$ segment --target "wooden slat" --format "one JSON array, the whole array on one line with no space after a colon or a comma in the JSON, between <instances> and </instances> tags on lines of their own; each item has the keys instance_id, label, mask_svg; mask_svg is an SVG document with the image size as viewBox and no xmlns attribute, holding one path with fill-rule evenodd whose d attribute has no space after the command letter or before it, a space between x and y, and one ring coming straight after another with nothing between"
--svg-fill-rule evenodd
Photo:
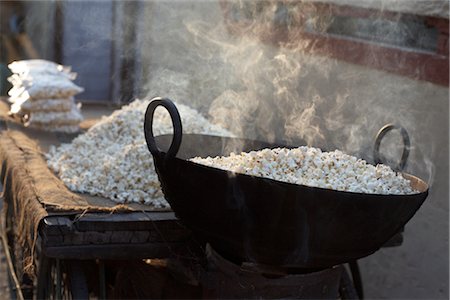
<instances>
[{"instance_id":1,"label":"wooden slat","mask_svg":"<svg viewBox=\"0 0 450 300\"><path fill-rule=\"evenodd\" d=\"M74 224L77 230L82 231L125 230L151 230L155 228L155 223L162 224L164 223L173 227L183 227L172 212L159 212L145 213L137 212L135 213L113 214L87 214L79 218Z\"/></svg>"},{"instance_id":2,"label":"wooden slat","mask_svg":"<svg viewBox=\"0 0 450 300\"><path fill-rule=\"evenodd\" d=\"M131 241L132 233L131 231L113 231L111 237L111 243L116 244L126 244L130 242Z\"/></svg>"},{"instance_id":3,"label":"wooden slat","mask_svg":"<svg viewBox=\"0 0 450 300\"><path fill-rule=\"evenodd\" d=\"M82 233L76 232L72 232L72 233L65 235L63 235L63 242L62 246L67 245L71 245L69 246L76 245L84 245L88 242L85 237L86 235Z\"/></svg>"},{"instance_id":4,"label":"wooden slat","mask_svg":"<svg viewBox=\"0 0 450 300\"><path fill-rule=\"evenodd\" d=\"M40 235L42 238L43 247L64 247L65 250L69 247L77 247L93 245L99 245L103 246L120 244L135 245L141 248L143 244L162 243L183 243L191 238L191 232L179 223L171 212L159 212L157 213L96 214L92 213L81 216L76 216L73 222L71 218L64 216L53 216L45 218L40 229Z\"/></svg>"},{"instance_id":5,"label":"wooden slat","mask_svg":"<svg viewBox=\"0 0 450 300\"><path fill-rule=\"evenodd\" d=\"M108 232L86 232L84 233L80 233L84 236L83 237L84 244L107 244L111 243L111 234Z\"/></svg>"},{"instance_id":6,"label":"wooden slat","mask_svg":"<svg viewBox=\"0 0 450 300\"><path fill-rule=\"evenodd\" d=\"M177 220L173 212L167 211L169 212L139 212L110 214L106 213L87 213L80 217L78 221L108 221L106 222L112 221L117 222L140 221L149 221L172 220Z\"/></svg>"},{"instance_id":7,"label":"wooden slat","mask_svg":"<svg viewBox=\"0 0 450 300\"><path fill-rule=\"evenodd\" d=\"M127 259L160 258L166 258L174 255L175 251L182 248L185 245L181 243L147 243L138 245L120 244L92 245L86 245L63 247L43 247L43 253L49 257L55 258L72 259Z\"/></svg>"},{"instance_id":8,"label":"wooden slat","mask_svg":"<svg viewBox=\"0 0 450 300\"><path fill-rule=\"evenodd\" d=\"M71 232L72 230L71 220L66 217L45 217L43 221L42 226L42 230L44 230L47 235L60 235L64 233ZM66 219L64 220L61 219Z\"/></svg>"},{"instance_id":9,"label":"wooden slat","mask_svg":"<svg viewBox=\"0 0 450 300\"><path fill-rule=\"evenodd\" d=\"M144 243L149 241L150 233L150 231L136 231L132 233L134 234L133 235L130 241L130 242L134 244L137 243Z\"/></svg>"}]
</instances>

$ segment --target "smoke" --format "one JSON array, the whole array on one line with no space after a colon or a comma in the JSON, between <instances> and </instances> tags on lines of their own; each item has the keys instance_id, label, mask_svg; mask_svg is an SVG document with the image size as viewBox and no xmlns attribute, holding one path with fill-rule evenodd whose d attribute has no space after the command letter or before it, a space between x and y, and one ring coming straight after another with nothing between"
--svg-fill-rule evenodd
<instances>
[{"instance_id":1,"label":"smoke","mask_svg":"<svg viewBox=\"0 0 450 300\"><path fill-rule=\"evenodd\" d=\"M97 76L98 89L103 88L107 81L131 77L122 85L139 84L137 73L142 72L139 96L165 96L194 107L214 121L244 137L270 141L281 141L293 145L307 144L329 150L338 148L371 161L375 133L386 123L396 123L406 128L411 137L412 148L407 171L432 180L434 171L433 162L449 137L438 124L436 120L446 120L448 89L333 58L333 44L327 46L310 36L346 36L350 39L369 39L371 43L396 47L418 47L422 50L433 51L435 34L431 29L422 28L419 22L394 15L384 20L381 13L386 10L409 12L420 10L429 15L448 16L448 1L378 1L330 0L326 2L365 8L373 7L374 14L368 18L346 18L334 14L331 9L320 1L237 1L152 1L107 3L102 1L73 1L62 4L66 26L64 30L67 57L77 57L74 69L89 69L104 57L95 56L102 53L125 62L121 69L114 62L107 76ZM393 162L397 161L402 146L400 138L393 133L393 138L386 137L382 151ZM376 64L385 54L368 50L354 55L362 57L362 62ZM87 76L79 76L80 84L92 92L94 88ZM401 68L405 62L398 59L390 69ZM117 96L124 87L119 86L112 94ZM128 92L123 100L132 100ZM423 72L419 64L415 73ZM439 133L437 138L428 132ZM94 67L95 71L106 71ZM104 49L114 49L111 53Z\"/></svg>"},{"instance_id":2,"label":"smoke","mask_svg":"<svg viewBox=\"0 0 450 300\"><path fill-rule=\"evenodd\" d=\"M148 1L115 3L74 1L61 4L66 26L63 30L67 58L74 57L74 70L92 69L97 60L105 59L100 54L116 58L109 70L94 67L95 71L109 74L95 78L99 90L113 80L115 90L111 95L119 95L130 85L140 85L139 96L165 96L194 107L212 120L243 137L295 145L307 144L329 150L340 149L371 161L375 133L386 123L396 123L406 128L411 137L412 146L407 171L433 181L434 171L433 161L449 138L440 128L436 120L447 120L446 110L439 108L448 98L448 89L333 58L333 45L325 45L311 36L348 36L352 39L371 39L370 43L395 46L416 46L423 50L432 51L434 32L421 28L421 24L395 16L385 20L380 13L388 8L386 1L336 1L336 5L344 4L359 7L375 7L379 11L369 18L348 19L335 15L330 8L319 1L243 1ZM389 8L408 12L419 7L435 16L446 10L426 1L389 1ZM381 152L393 163L398 161L402 146L401 139L394 133L385 138ZM375 64L386 54L369 51L353 54L362 57L362 62ZM87 74L79 77L79 83L94 94L94 87ZM112 101L129 100L134 94L130 92ZM403 61L399 60L390 68L402 67ZM433 138L428 132L439 133L440 139ZM118 87L115 83L124 79L128 80ZM438 103L430 106L425 104L428 100ZM420 64L415 72L423 71Z\"/></svg>"},{"instance_id":3,"label":"smoke","mask_svg":"<svg viewBox=\"0 0 450 300\"><path fill-rule=\"evenodd\" d=\"M406 128L411 137L412 147L407 170L432 181L434 172L432 158L435 154L435 141L427 139L423 124L419 124L416 120L421 119L433 126L433 116L426 117L419 101L425 95L432 93L436 86L419 82L359 65L355 65L332 58L331 49L308 37L305 33L326 34L338 28L349 30L358 26L364 28L355 32L360 35L369 34L386 42L400 44L411 35L412 30L398 19L384 21L376 15L372 24L358 19L354 23L336 18L329 8L318 5L310 1L233 1L219 2L207 1L203 2L175 2L151 3L154 18L150 22L148 63L149 82L144 91L150 95L159 90L198 109L212 120L244 137L269 141L282 141L294 145L306 144L330 150L337 148L371 161L375 134L385 123L396 123ZM393 132L383 142L381 150L393 165L400 159L402 148L401 137ZM365 61L375 62L380 59L380 53L369 51L357 55L363 55ZM448 94L448 90L441 90L439 96ZM175 72L180 80L173 80ZM164 72L173 74L164 77ZM161 73L161 68L168 70Z\"/></svg>"}]
</instances>

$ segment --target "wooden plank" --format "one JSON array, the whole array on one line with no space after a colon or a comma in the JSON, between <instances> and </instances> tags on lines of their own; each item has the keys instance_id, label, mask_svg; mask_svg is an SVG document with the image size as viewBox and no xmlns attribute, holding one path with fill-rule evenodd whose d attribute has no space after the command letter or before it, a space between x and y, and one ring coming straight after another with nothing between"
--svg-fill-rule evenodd
<instances>
[{"instance_id":1,"label":"wooden plank","mask_svg":"<svg viewBox=\"0 0 450 300\"><path fill-rule=\"evenodd\" d=\"M95 245L118 244L132 244L153 243L176 242L183 242L189 240L191 237L191 232L177 229L167 230L158 231L154 230L140 231L90 231L80 232L76 231L68 233L52 234L50 235L45 232L41 232L42 241L45 246L62 246L85 245Z\"/></svg>"},{"instance_id":2,"label":"wooden plank","mask_svg":"<svg viewBox=\"0 0 450 300\"><path fill-rule=\"evenodd\" d=\"M57 235L61 234L61 233L58 222L57 221L55 218L45 218L43 221L42 226L42 230L44 230L47 235Z\"/></svg>"},{"instance_id":3,"label":"wooden plank","mask_svg":"<svg viewBox=\"0 0 450 300\"><path fill-rule=\"evenodd\" d=\"M83 233L79 233L83 235L83 238L84 244L107 244L111 243L111 233L109 232L87 232Z\"/></svg>"},{"instance_id":4,"label":"wooden plank","mask_svg":"<svg viewBox=\"0 0 450 300\"><path fill-rule=\"evenodd\" d=\"M86 214L79 218L73 225L80 231L98 231L131 230L151 230L155 228L155 223L160 224L170 224L174 227L183 227L175 216L173 212L157 212L147 213L137 212L135 213L111 214Z\"/></svg>"},{"instance_id":5,"label":"wooden plank","mask_svg":"<svg viewBox=\"0 0 450 300\"><path fill-rule=\"evenodd\" d=\"M111 243L116 244L125 244L130 243L132 236L133 233L130 231L113 231L111 235Z\"/></svg>"},{"instance_id":6,"label":"wooden plank","mask_svg":"<svg viewBox=\"0 0 450 300\"><path fill-rule=\"evenodd\" d=\"M166 212L142 212L120 213L113 213L115 214L107 213L87 213L80 217L78 221L108 221L106 222L113 221L117 222L140 221L153 221L170 220L174 220L172 221L179 220L175 216L174 212L168 211Z\"/></svg>"},{"instance_id":7,"label":"wooden plank","mask_svg":"<svg viewBox=\"0 0 450 300\"><path fill-rule=\"evenodd\" d=\"M42 230L48 235L59 235L73 231L72 224L71 220L70 219L66 217L53 216L51 217L45 217L42 223Z\"/></svg>"},{"instance_id":8,"label":"wooden plank","mask_svg":"<svg viewBox=\"0 0 450 300\"><path fill-rule=\"evenodd\" d=\"M48 217L43 220L41 228L39 233L42 237L42 243L50 245L62 245L69 242L68 239L70 239L72 244L73 237L68 236L73 232L73 228L70 219L66 217ZM75 238L75 241L80 241L80 238Z\"/></svg>"},{"instance_id":9,"label":"wooden plank","mask_svg":"<svg viewBox=\"0 0 450 300\"><path fill-rule=\"evenodd\" d=\"M58 224L60 229L62 233L68 233L73 231L73 225L71 220L67 217L56 217L57 224Z\"/></svg>"},{"instance_id":10,"label":"wooden plank","mask_svg":"<svg viewBox=\"0 0 450 300\"><path fill-rule=\"evenodd\" d=\"M182 243L146 243L144 244L118 244L96 245L89 245L53 247L43 247L43 253L49 257L53 258L72 259L126 259L165 258L173 256L177 250L181 249L186 245Z\"/></svg>"},{"instance_id":11,"label":"wooden plank","mask_svg":"<svg viewBox=\"0 0 450 300\"><path fill-rule=\"evenodd\" d=\"M42 237L42 241L45 245L54 246L58 246L63 245L64 241L64 239L63 235L41 235Z\"/></svg>"},{"instance_id":12,"label":"wooden plank","mask_svg":"<svg viewBox=\"0 0 450 300\"><path fill-rule=\"evenodd\" d=\"M135 231L132 236L130 242L131 243L135 244L138 243L143 243L147 242L150 236L150 231Z\"/></svg>"},{"instance_id":13,"label":"wooden plank","mask_svg":"<svg viewBox=\"0 0 450 300\"><path fill-rule=\"evenodd\" d=\"M85 238L85 234L77 232L72 232L72 233L65 235L63 235L63 245L82 245L86 244Z\"/></svg>"},{"instance_id":14,"label":"wooden plank","mask_svg":"<svg viewBox=\"0 0 450 300\"><path fill-rule=\"evenodd\" d=\"M149 234L148 242L172 242L183 241L188 239L192 236L191 232L183 229L177 228L166 228L168 229L154 230L150 231L150 236Z\"/></svg>"},{"instance_id":15,"label":"wooden plank","mask_svg":"<svg viewBox=\"0 0 450 300\"><path fill-rule=\"evenodd\" d=\"M161 243L170 242L183 242L191 238L191 232L178 222L173 220L173 213L156 213L149 217L148 215L140 213L134 213L130 214L88 214L73 223L70 218L62 216L54 216L45 218L39 234L42 238L42 242L45 247L94 245L125 244Z\"/></svg>"}]
</instances>

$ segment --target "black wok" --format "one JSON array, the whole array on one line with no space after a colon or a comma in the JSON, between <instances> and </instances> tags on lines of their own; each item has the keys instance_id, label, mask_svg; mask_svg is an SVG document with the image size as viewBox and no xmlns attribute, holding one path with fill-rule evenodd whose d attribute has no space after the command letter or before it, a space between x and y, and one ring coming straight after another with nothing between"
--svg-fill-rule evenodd
<instances>
[{"instance_id":1,"label":"black wok","mask_svg":"<svg viewBox=\"0 0 450 300\"><path fill-rule=\"evenodd\" d=\"M198 156L204 157L208 156L227 155L232 152L256 150L282 146L251 140L195 134L182 134L182 126L179 114L174 104L168 99L155 98L149 105L146 111L144 129L148 147L154 159L155 166L165 197L180 220L188 227L208 241L216 250L229 259L238 262L244 261L270 265L301 268L323 268L351 261L371 254L376 251L408 222L424 201L428 193L428 186L423 180L408 174L402 175L411 180L411 185L421 192L410 195L386 195L346 192L281 182L270 179L234 173L194 163L186 159ZM174 134L154 137L152 127L154 110L161 105L168 110L173 121ZM168 151L159 150L159 145Z\"/></svg>"}]
</instances>

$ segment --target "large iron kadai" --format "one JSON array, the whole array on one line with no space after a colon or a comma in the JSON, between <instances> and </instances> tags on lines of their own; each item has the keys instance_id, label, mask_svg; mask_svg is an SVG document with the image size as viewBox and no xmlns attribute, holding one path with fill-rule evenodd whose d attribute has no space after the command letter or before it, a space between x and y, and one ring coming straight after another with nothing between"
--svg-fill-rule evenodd
<instances>
[{"instance_id":1,"label":"large iron kadai","mask_svg":"<svg viewBox=\"0 0 450 300\"><path fill-rule=\"evenodd\" d=\"M424 181L414 176L403 173L403 176L411 180L411 185L420 192L416 194L406 195L389 195L354 193L280 182L270 179L234 173L188 161L188 158L224 155L234 152L257 150L283 146L252 140L196 134L182 134L182 125L178 111L173 103L169 99L155 98L149 105L146 112L144 125L145 135L165 197L178 217L184 224L211 244L213 248L229 259L238 262L253 262L261 264L301 268L325 268L357 259L372 254L401 229L413 216L428 195L428 186ZM154 137L152 128L154 111L159 106L163 106L168 110L173 122L174 134ZM379 135L380 139L389 128ZM160 150L157 144L168 151Z\"/></svg>"}]
</instances>

